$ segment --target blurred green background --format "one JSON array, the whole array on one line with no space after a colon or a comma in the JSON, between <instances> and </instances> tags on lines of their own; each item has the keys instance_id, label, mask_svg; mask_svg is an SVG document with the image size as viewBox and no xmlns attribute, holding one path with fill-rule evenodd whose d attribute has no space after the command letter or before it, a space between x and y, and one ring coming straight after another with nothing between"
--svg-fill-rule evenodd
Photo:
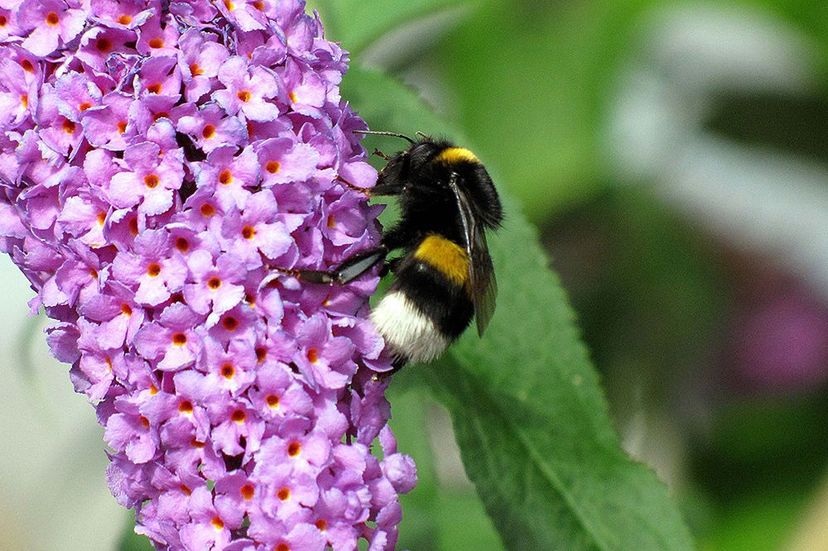
<instances>
[{"instance_id":1,"label":"blurred green background","mask_svg":"<svg viewBox=\"0 0 828 551\"><path fill-rule=\"evenodd\" d=\"M388 71L416 90L440 116L460 129L502 186L515 195L538 228L577 313L578 323L602 377L614 420L627 451L654 468L680 504L701 550L828 550L828 180L828 4L822 0L745 0L734 2L674 2L651 0L503 0L496 2L414 0L378 2L320 0L311 4L319 9L329 35L351 51L356 65ZM402 372L392 389L393 422L402 449L417 459L421 483L405 500L400 549L503 549L470 483L465 478L447 414L427 397L416 377ZM103 466L86 469L103 511L91 527L80 521L54 519L69 533L98 533L76 549L142 549L142 541L117 534L132 522L106 495ZM41 526L57 490L33 474L30 487L17 480L0 482L0 510L15 511L14 526ZM15 536L0 536L0 548L53 548L20 528ZM0 317L7 344L27 337L14 317ZM65 519L87 517L91 506L63 508ZM6 258L1 258L0 276L21 279ZM68 398L86 408L84 427L94 425L93 411L74 394ZM100 433L88 429L88 449L101 450ZM25 405L4 407L4 416L25 416ZM42 341L37 332L28 345L41 359ZM43 461L43 473L70 467ZM7 386L0 402L10 404L15 391ZM20 312L18 301L4 301L4 310ZM20 364L10 345L2 359ZM408 133L429 128L387 128ZM124 519L116 529L108 527L114 517ZM70 453L53 442L53 454Z\"/></svg>"}]
</instances>

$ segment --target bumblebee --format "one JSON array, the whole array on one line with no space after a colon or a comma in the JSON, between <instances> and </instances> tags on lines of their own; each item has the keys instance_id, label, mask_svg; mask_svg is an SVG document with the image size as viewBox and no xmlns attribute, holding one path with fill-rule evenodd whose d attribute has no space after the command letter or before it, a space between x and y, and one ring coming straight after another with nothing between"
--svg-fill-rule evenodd
<instances>
[{"instance_id":1,"label":"bumblebee","mask_svg":"<svg viewBox=\"0 0 828 551\"><path fill-rule=\"evenodd\" d=\"M302 272L302 279L326 283L347 283L382 261L393 251L400 250L404 253L386 264L395 277L390 289L372 311L371 318L392 354L397 368L409 362L427 362L436 358L466 330L474 316L481 337L493 314L496 295L496 281L484 231L498 229L503 219L501 202L490 176L481 162L470 150L419 134L418 141L397 133L362 131L367 134L393 135L410 141L410 147L388 158L373 188L361 189L371 196L398 196L401 214L399 222L384 233L379 247L355 255L330 272Z\"/></svg>"}]
</instances>

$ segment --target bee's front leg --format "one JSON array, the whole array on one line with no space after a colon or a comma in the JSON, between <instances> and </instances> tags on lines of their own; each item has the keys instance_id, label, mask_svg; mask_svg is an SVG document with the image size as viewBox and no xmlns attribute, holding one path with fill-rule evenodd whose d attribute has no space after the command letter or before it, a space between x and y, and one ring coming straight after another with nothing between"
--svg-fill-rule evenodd
<instances>
[{"instance_id":1,"label":"bee's front leg","mask_svg":"<svg viewBox=\"0 0 828 551\"><path fill-rule=\"evenodd\" d=\"M307 270L302 269L286 270L284 271L306 282L324 284L346 284L360 276L378 263L383 261L388 253L388 248L381 244L379 247L358 253L347 259L337 267L329 271Z\"/></svg>"}]
</instances>

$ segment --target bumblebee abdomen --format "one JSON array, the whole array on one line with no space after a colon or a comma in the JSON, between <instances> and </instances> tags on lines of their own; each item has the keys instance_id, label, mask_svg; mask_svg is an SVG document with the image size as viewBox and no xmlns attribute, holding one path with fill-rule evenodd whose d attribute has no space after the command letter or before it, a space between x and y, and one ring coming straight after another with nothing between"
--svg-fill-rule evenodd
<instances>
[{"instance_id":1,"label":"bumblebee abdomen","mask_svg":"<svg viewBox=\"0 0 828 551\"><path fill-rule=\"evenodd\" d=\"M474 314L474 307L468 292L468 258L463 248L440 236L428 236L401 263L396 273L396 278L390 290L373 311L371 317L393 354L404 361L427 362L439 356L468 326Z\"/></svg>"}]
</instances>

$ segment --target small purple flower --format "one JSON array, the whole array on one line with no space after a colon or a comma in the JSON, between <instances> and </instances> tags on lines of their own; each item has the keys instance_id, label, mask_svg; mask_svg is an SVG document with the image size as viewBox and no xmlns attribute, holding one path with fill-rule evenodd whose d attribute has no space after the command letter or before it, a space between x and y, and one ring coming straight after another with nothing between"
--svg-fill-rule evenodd
<instances>
[{"instance_id":1,"label":"small purple flower","mask_svg":"<svg viewBox=\"0 0 828 551\"><path fill-rule=\"evenodd\" d=\"M185 285L183 290L185 301L197 312L204 315L210 314L216 320L221 315L240 303L244 297L245 293L242 283L247 272L244 264L240 258L231 253L224 254L215 260L208 250L201 249L191 254L188 260L188 266L192 283Z\"/></svg>"},{"instance_id":2,"label":"small purple flower","mask_svg":"<svg viewBox=\"0 0 828 551\"><path fill-rule=\"evenodd\" d=\"M103 97L101 101L102 108L86 111L81 121L86 139L94 146L115 151L123 151L127 145L127 135L129 120L129 110L134 100L127 95L117 92L111 92Z\"/></svg>"},{"instance_id":3,"label":"small purple flower","mask_svg":"<svg viewBox=\"0 0 828 551\"><path fill-rule=\"evenodd\" d=\"M177 55L178 31L177 26L167 19L162 22L161 18L157 16L152 16L145 23L141 25L139 32L139 39L135 48L142 54L156 56L164 56Z\"/></svg>"},{"instance_id":4,"label":"small purple flower","mask_svg":"<svg viewBox=\"0 0 828 551\"><path fill-rule=\"evenodd\" d=\"M315 173L319 157L318 153L310 144L294 143L289 139L285 138L262 140L257 151L259 158L264 185L268 186L306 180L310 179Z\"/></svg>"},{"instance_id":5,"label":"small purple flower","mask_svg":"<svg viewBox=\"0 0 828 551\"><path fill-rule=\"evenodd\" d=\"M159 442L158 435L148 418L141 414L137 400L121 397L117 397L114 402L116 412L107 419L104 438L114 450L125 453L126 457L135 464L147 463L154 457L157 451Z\"/></svg>"},{"instance_id":6,"label":"small purple flower","mask_svg":"<svg viewBox=\"0 0 828 551\"><path fill-rule=\"evenodd\" d=\"M93 27L81 35L80 42L80 47L77 53L77 58L95 71L100 72L108 72L107 62L111 54L123 51L128 43L132 42L137 38L134 32L117 28Z\"/></svg>"},{"instance_id":7,"label":"small purple flower","mask_svg":"<svg viewBox=\"0 0 828 551\"><path fill-rule=\"evenodd\" d=\"M327 91L325 81L313 72L302 71L298 63L289 59L282 77L284 81L286 98L294 111L315 118L321 117L321 110L326 102Z\"/></svg>"},{"instance_id":8,"label":"small purple flower","mask_svg":"<svg viewBox=\"0 0 828 551\"><path fill-rule=\"evenodd\" d=\"M247 147L236 156L234 147L229 146L223 146L212 151L208 157L208 164L202 166L197 179L199 185L206 189L212 189L214 196L223 210L243 209L252 192L247 190L255 187L259 180L259 163L255 153L251 147Z\"/></svg>"},{"instance_id":9,"label":"small purple flower","mask_svg":"<svg viewBox=\"0 0 828 551\"><path fill-rule=\"evenodd\" d=\"M176 371L193 363L201 350L202 342L193 328L199 324L201 317L184 304L174 303L164 309L156 322L143 326L135 336L134 345L137 351L141 356L150 361L158 361L157 368L163 371Z\"/></svg>"},{"instance_id":10,"label":"small purple flower","mask_svg":"<svg viewBox=\"0 0 828 551\"><path fill-rule=\"evenodd\" d=\"M160 214L168 210L173 205L173 190L180 188L184 174L183 165L183 152L178 149L163 152L158 145L149 141L129 147L124 156L124 166L129 170L113 175L109 189L110 199L116 208L127 208L140 204L139 211L150 215Z\"/></svg>"},{"instance_id":11,"label":"small purple flower","mask_svg":"<svg viewBox=\"0 0 828 551\"><path fill-rule=\"evenodd\" d=\"M186 99L193 102L197 101L212 90L215 84L215 78L218 74L220 68L230 55L227 48L215 41L213 37L200 32L196 29L190 29L181 35L179 42L180 49L179 58L179 64L182 68L183 79L187 88Z\"/></svg>"},{"instance_id":12,"label":"small purple flower","mask_svg":"<svg viewBox=\"0 0 828 551\"><path fill-rule=\"evenodd\" d=\"M216 2L216 5L224 17L229 21L236 24L241 31L265 30L267 26L267 19L263 13L263 9L265 2L254 0L225 0L221 2Z\"/></svg>"},{"instance_id":13,"label":"small purple flower","mask_svg":"<svg viewBox=\"0 0 828 551\"><path fill-rule=\"evenodd\" d=\"M264 190L252 196L247 201L243 212L231 211L225 218L222 228L222 233L227 242L227 249L232 250L244 260L248 268L252 269L262 265L262 255L268 259L275 259L287 251L292 241L285 230L285 226L279 219L279 212L275 201L270 193Z\"/></svg>"},{"instance_id":14,"label":"small purple flower","mask_svg":"<svg viewBox=\"0 0 828 551\"><path fill-rule=\"evenodd\" d=\"M18 36L23 33L17 21L16 9L14 11L15 3L9 3L8 8L0 2L0 41L6 41L6 38Z\"/></svg>"},{"instance_id":15,"label":"small purple flower","mask_svg":"<svg viewBox=\"0 0 828 551\"><path fill-rule=\"evenodd\" d=\"M139 77L139 83L145 104L150 111L157 111L158 107L171 108L180 97L181 77L176 58L172 56L159 56L147 59L141 66Z\"/></svg>"},{"instance_id":16,"label":"small purple flower","mask_svg":"<svg viewBox=\"0 0 828 551\"><path fill-rule=\"evenodd\" d=\"M113 277L131 286L136 286L135 295L136 302L150 306L156 306L168 300L173 292L177 292L182 289L187 273L186 265L179 255L170 252L170 235L164 230L146 230L135 239L134 253L125 251L118 253L112 263Z\"/></svg>"},{"instance_id":17,"label":"small purple flower","mask_svg":"<svg viewBox=\"0 0 828 551\"><path fill-rule=\"evenodd\" d=\"M144 24L154 12L155 8L150 8L145 0L90 0L91 11L90 16L94 21L108 27L123 29L132 29L137 28Z\"/></svg>"},{"instance_id":18,"label":"small purple flower","mask_svg":"<svg viewBox=\"0 0 828 551\"><path fill-rule=\"evenodd\" d=\"M243 58L236 56L230 58L222 64L218 74L218 79L226 88L215 92L211 97L230 115L235 115L240 112L248 119L255 121L272 121L279 115L279 109L277 105L266 100L278 95L279 88L276 78L272 73L260 66L249 67L247 61Z\"/></svg>"},{"instance_id":19,"label":"small purple flower","mask_svg":"<svg viewBox=\"0 0 828 551\"><path fill-rule=\"evenodd\" d=\"M294 357L295 362L301 372L312 386L330 388L343 388L356 370L356 365L351 359L354 349L353 343L347 338L333 336L328 320L322 317L314 317L303 323L297 332L297 340L300 345L300 349Z\"/></svg>"},{"instance_id":20,"label":"small purple flower","mask_svg":"<svg viewBox=\"0 0 828 551\"><path fill-rule=\"evenodd\" d=\"M208 153L221 146L236 146L242 144L247 138L247 131L245 126L238 118L226 115L222 109L215 104L209 104L193 115L183 117L178 121L177 130L191 136L196 146Z\"/></svg>"},{"instance_id":21,"label":"small purple flower","mask_svg":"<svg viewBox=\"0 0 828 551\"><path fill-rule=\"evenodd\" d=\"M55 93L58 99L58 108L61 114L72 122L79 123L84 113L88 110L100 104L102 93L98 86L86 76L76 72L70 72L55 81Z\"/></svg>"},{"instance_id":22,"label":"small purple flower","mask_svg":"<svg viewBox=\"0 0 828 551\"><path fill-rule=\"evenodd\" d=\"M22 3L18 12L18 23L22 29L31 31L27 38L23 41L22 46L39 57L44 57L55 51L61 43L67 44L79 34L83 28L87 16L81 9L71 9L61 0L27 0Z\"/></svg>"},{"instance_id":23,"label":"small purple flower","mask_svg":"<svg viewBox=\"0 0 828 551\"><path fill-rule=\"evenodd\" d=\"M0 59L0 130L10 130L18 128L32 113L36 112L38 98L37 83L27 79L25 69L10 59Z\"/></svg>"}]
</instances>

